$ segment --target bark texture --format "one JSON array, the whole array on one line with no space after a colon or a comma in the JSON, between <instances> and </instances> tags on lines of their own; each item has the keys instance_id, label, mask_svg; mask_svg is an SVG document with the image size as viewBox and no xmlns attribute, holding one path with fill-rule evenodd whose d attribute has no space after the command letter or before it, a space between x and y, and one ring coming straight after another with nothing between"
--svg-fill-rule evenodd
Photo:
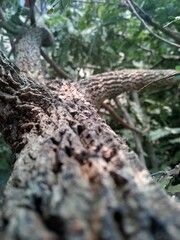
<instances>
[{"instance_id":1,"label":"bark texture","mask_svg":"<svg viewBox=\"0 0 180 240\"><path fill-rule=\"evenodd\" d=\"M143 70L135 69L127 69L123 70L104 73L96 75L91 76L89 79L82 81L82 86L85 86L90 94L91 98L97 106L99 104L104 100L108 98L114 98L122 93L129 91L137 90L141 90L147 87L163 87L177 82L172 79L177 75L180 75L180 73L174 70L152 70L146 69L148 70L142 69Z\"/></svg>"},{"instance_id":2,"label":"bark texture","mask_svg":"<svg viewBox=\"0 0 180 240\"><path fill-rule=\"evenodd\" d=\"M41 64L41 52L40 50L41 46L48 47L52 45L53 43L53 38L51 34L48 29L44 26L39 27L33 28L35 27L30 27L24 30L21 37L17 43L15 49L15 60L16 64L21 70L23 72L30 77L36 79L34 78L39 78L41 81L43 76L43 72Z\"/></svg>"},{"instance_id":3,"label":"bark texture","mask_svg":"<svg viewBox=\"0 0 180 240\"><path fill-rule=\"evenodd\" d=\"M102 99L100 95L91 101L91 91L80 84L69 81L55 81L46 85L39 84L22 76L18 68L11 63L0 52L0 124L2 132L16 154L16 161L13 168L13 172L6 188L1 223L1 239L15 240L26 239L34 240L38 239L49 240L59 239L106 240L110 239L153 240L178 240L180 235L180 206L161 189L153 180L145 167L139 160L134 152L130 152L125 142L114 133L111 129L99 116L91 102L99 103ZM130 81L127 86L131 87Z\"/></svg>"}]
</instances>

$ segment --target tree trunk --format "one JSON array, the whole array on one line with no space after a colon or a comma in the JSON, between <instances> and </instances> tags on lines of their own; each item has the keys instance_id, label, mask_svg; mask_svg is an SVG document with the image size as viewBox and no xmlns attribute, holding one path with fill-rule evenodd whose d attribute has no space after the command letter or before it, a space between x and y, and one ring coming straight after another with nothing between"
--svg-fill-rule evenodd
<instances>
[{"instance_id":1,"label":"tree trunk","mask_svg":"<svg viewBox=\"0 0 180 240\"><path fill-rule=\"evenodd\" d=\"M113 86L112 73L110 81L106 78L99 84L98 95L90 80L80 84L67 81L55 81L46 85L41 85L21 75L20 71L0 53L0 129L16 155L16 159L11 176L6 187L1 222L1 239L15 240L28 239L32 240L39 239L47 240L62 239L102 240L115 239L148 240L157 239L178 240L180 235L180 209L178 203L167 195L151 177L146 168L139 160L134 152L130 151L124 141L112 131L110 127L101 119L92 103L99 103L103 100L101 93L105 93L106 97L112 90L105 86ZM119 76L121 86L124 79L125 90L134 89L136 84L132 77L135 72L131 73L124 78ZM147 82L145 76L136 72L135 79L141 82L136 89L141 88L149 83L149 76ZM167 79L171 78L175 71L170 71L165 73ZM91 93L93 98L91 102Z\"/></svg>"}]
</instances>

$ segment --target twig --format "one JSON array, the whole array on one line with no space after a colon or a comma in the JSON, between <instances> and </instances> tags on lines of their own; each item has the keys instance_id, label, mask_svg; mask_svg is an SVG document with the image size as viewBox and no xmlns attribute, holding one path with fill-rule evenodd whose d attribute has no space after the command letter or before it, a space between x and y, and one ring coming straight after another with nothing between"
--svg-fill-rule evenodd
<instances>
[{"instance_id":1,"label":"twig","mask_svg":"<svg viewBox=\"0 0 180 240\"><path fill-rule=\"evenodd\" d=\"M141 131L140 131L129 125L121 119L121 117L117 114L115 112L111 106L103 102L101 105L102 107L108 111L113 118L117 120L120 124L134 132L141 134L142 134Z\"/></svg>"},{"instance_id":2,"label":"twig","mask_svg":"<svg viewBox=\"0 0 180 240\"><path fill-rule=\"evenodd\" d=\"M139 134L136 132L134 132L132 133L136 144L136 150L139 157L141 161L141 162L145 164L144 152L141 141ZM122 111L128 123L132 126L134 126L134 124L128 112L124 106L120 103L118 99L115 99L115 101L117 105Z\"/></svg>"},{"instance_id":3,"label":"twig","mask_svg":"<svg viewBox=\"0 0 180 240\"><path fill-rule=\"evenodd\" d=\"M117 36L124 39L130 43L134 43L135 47L136 46L141 49L145 51L150 52L152 55L154 52L154 50L148 48L140 44L135 43L134 42L133 40L128 39L128 37L127 37L122 33L118 33Z\"/></svg>"},{"instance_id":4,"label":"twig","mask_svg":"<svg viewBox=\"0 0 180 240\"><path fill-rule=\"evenodd\" d=\"M140 15L144 20L146 22L150 25L154 27L162 32L168 36L170 36L172 38L178 43L180 42L180 35L179 33L174 31L169 28L165 28L163 27L150 16L141 8L143 7L139 7L137 3L133 1L133 2L131 1L134 6L138 9Z\"/></svg>"},{"instance_id":5,"label":"twig","mask_svg":"<svg viewBox=\"0 0 180 240\"><path fill-rule=\"evenodd\" d=\"M172 169L168 171L159 171L155 173L152 173L151 176L156 177L157 176L161 176L159 177L164 176L166 176L170 178L174 177L180 174L180 164L177 165Z\"/></svg>"},{"instance_id":6,"label":"twig","mask_svg":"<svg viewBox=\"0 0 180 240\"><path fill-rule=\"evenodd\" d=\"M147 84L137 91L138 92L142 91L143 89L151 85L156 82L167 79L168 78L174 77L175 76L179 76L180 74L180 72L178 72L172 75L167 77L168 76L166 76L162 78L160 78L151 82Z\"/></svg>"},{"instance_id":7,"label":"twig","mask_svg":"<svg viewBox=\"0 0 180 240\"><path fill-rule=\"evenodd\" d=\"M52 61L46 53L41 49L40 51L42 56L43 56L43 57L50 65L56 72L59 76L59 77L63 78L62 77L65 79L71 79L71 77L66 73Z\"/></svg>"},{"instance_id":8,"label":"twig","mask_svg":"<svg viewBox=\"0 0 180 240\"><path fill-rule=\"evenodd\" d=\"M163 38L157 34L152 31L149 27L144 20L137 12L130 0L125 0L127 4L128 4L132 11L136 16L142 23L145 27L153 36L166 43L172 46L180 48L180 45L167 40Z\"/></svg>"},{"instance_id":9,"label":"twig","mask_svg":"<svg viewBox=\"0 0 180 240\"><path fill-rule=\"evenodd\" d=\"M154 69L158 67L157 66L161 64L165 61L179 61L180 60L180 56L174 55L168 55L170 56L166 55L162 55L160 60L153 65L150 69Z\"/></svg>"},{"instance_id":10,"label":"twig","mask_svg":"<svg viewBox=\"0 0 180 240\"><path fill-rule=\"evenodd\" d=\"M15 41L14 41L11 49L8 55L8 57L9 59L11 55L15 49L15 45L17 44L20 39L22 35L25 31L27 25L26 25L30 17L30 13L29 13L26 18L24 23L23 24L22 29L18 36L17 36Z\"/></svg>"}]
</instances>

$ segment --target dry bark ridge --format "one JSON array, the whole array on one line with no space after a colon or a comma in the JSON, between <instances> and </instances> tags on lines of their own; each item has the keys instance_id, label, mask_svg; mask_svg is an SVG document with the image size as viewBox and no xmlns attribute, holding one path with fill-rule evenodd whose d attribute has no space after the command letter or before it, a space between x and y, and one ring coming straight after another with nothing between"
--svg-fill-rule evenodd
<instances>
[{"instance_id":1,"label":"dry bark ridge","mask_svg":"<svg viewBox=\"0 0 180 240\"><path fill-rule=\"evenodd\" d=\"M111 130L109 126L100 118L94 106L99 104L104 98L113 96L127 90L140 89L156 79L163 78L163 80L155 82L162 85L173 78L177 73L171 70L163 71L129 71L128 73L124 71L96 76L79 84L71 81L55 81L46 85L35 82L22 75L19 69L7 60L4 55L0 53L0 129L16 155L16 161L6 189L1 222L1 239L80 239L84 240L109 239L130 239L139 240L166 239L178 240L180 235L180 206L171 198L154 182L144 165L140 162L135 153L131 152L125 142Z\"/></svg>"}]
</instances>

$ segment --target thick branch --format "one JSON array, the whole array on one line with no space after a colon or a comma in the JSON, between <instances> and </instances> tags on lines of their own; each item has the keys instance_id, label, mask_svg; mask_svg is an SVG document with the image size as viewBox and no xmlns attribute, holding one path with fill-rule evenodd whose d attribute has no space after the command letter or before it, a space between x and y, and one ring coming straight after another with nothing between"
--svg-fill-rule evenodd
<instances>
[{"instance_id":1,"label":"thick branch","mask_svg":"<svg viewBox=\"0 0 180 240\"><path fill-rule=\"evenodd\" d=\"M24 132L29 131L33 128L38 131L38 119L40 119L39 111L46 112L48 115L48 109L51 105L50 94L43 86L39 85L26 77L20 74L20 70L5 57L0 50L0 131L9 137L7 140L12 147L14 151L19 151L23 147L26 142Z\"/></svg>"},{"instance_id":2,"label":"thick branch","mask_svg":"<svg viewBox=\"0 0 180 240\"><path fill-rule=\"evenodd\" d=\"M98 105L104 100L108 98L114 98L124 92L135 90L140 90L145 88L145 87L150 85L154 87L165 86L169 84L173 84L177 81L174 81L176 75L180 75L180 73L174 70L138 70L127 69L125 70L115 71L91 76L90 78L85 80L80 83L86 87L87 91L91 96L93 101Z\"/></svg>"},{"instance_id":3,"label":"thick branch","mask_svg":"<svg viewBox=\"0 0 180 240\"><path fill-rule=\"evenodd\" d=\"M4 134L7 140L11 138L13 150L20 151L16 160L11 177L6 188L3 212L3 229L6 234L6 239L30 240L35 239L47 239L56 240L60 238L64 240L79 239L87 240L96 239L105 239L158 240L160 235L163 240L178 240L180 233L180 212L177 203L169 198L152 179L146 169L133 152L129 152L127 146L98 115L95 109L88 100L81 86L72 82L53 81L46 88L20 76L19 70L14 66L1 54L0 59L0 119L6 128ZM22 140L18 150L17 148L20 138L24 139Z\"/></svg>"}]
</instances>

